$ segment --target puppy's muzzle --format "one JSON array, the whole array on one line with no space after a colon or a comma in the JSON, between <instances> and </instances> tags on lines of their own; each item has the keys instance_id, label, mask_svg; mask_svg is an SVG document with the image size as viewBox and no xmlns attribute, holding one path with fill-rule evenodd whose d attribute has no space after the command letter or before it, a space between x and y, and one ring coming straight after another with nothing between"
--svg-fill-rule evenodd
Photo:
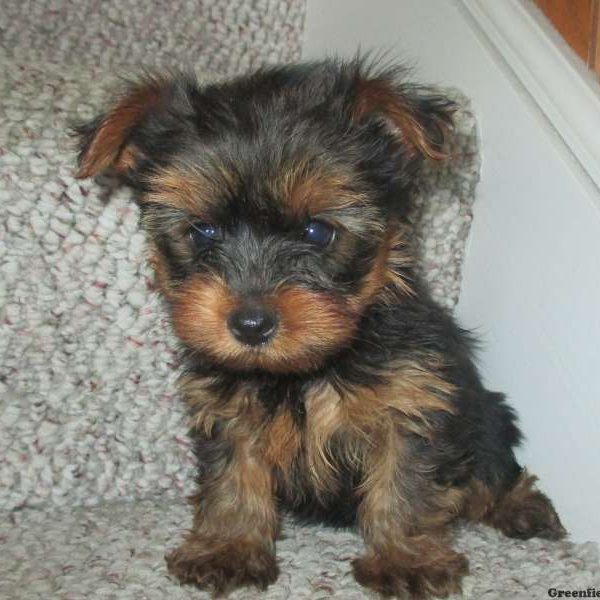
<instances>
[{"instance_id":1,"label":"puppy's muzzle","mask_svg":"<svg viewBox=\"0 0 600 600\"><path fill-rule=\"evenodd\" d=\"M231 313L228 319L228 327L235 338L240 342L249 346L257 346L265 343L271 339L277 330L278 324L278 317L274 311L259 303L255 302L245 304Z\"/></svg>"}]
</instances>

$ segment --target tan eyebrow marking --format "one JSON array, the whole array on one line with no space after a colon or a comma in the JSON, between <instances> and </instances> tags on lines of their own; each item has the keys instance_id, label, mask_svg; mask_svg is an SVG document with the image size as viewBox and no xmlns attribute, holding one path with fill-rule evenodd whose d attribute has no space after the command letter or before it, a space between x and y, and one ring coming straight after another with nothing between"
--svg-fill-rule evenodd
<instances>
[{"instance_id":1,"label":"tan eyebrow marking","mask_svg":"<svg viewBox=\"0 0 600 600\"><path fill-rule=\"evenodd\" d=\"M219 203L224 190L232 189L235 185L236 175L224 165L218 165L216 169L212 169L210 175L199 168L180 164L175 164L166 167L148 177L147 182L151 189L145 196L144 201L160 204L182 210L195 215L201 215L215 209Z\"/></svg>"},{"instance_id":2,"label":"tan eyebrow marking","mask_svg":"<svg viewBox=\"0 0 600 600\"><path fill-rule=\"evenodd\" d=\"M291 210L293 215L301 217L310 214L314 215L329 211L346 208L357 205L363 205L367 203L366 196L357 190L352 180L351 174L346 172L342 169L313 169L303 161L295 165L283 168L280 176L276 178L272 186L274 194Z\"/></svg>"},{"instance_id":3,"label":"tan eyebrow marking","mask_svg":"<svg viewBox=\"0 0 600 600\"><path fill-rule=\"evenodd\" d=\"M269 192L280 204L282 209L297 218L304 218L308 215L318 215L342 209L359 206L367 207L369 203L366 194L356 189L356 184L351 174L341 169L323 169L311 167L301 162L294 165L281 168L279 173L266 182ZM145 195L144 201L165 205L196 215L201 216L217 209L222 200L224 193L229 193L242 185L238 173L219 163L205 171L195 165L177 164L169 165L150 175L146 180L151 190Z\"/></svg>"}]
</instances>

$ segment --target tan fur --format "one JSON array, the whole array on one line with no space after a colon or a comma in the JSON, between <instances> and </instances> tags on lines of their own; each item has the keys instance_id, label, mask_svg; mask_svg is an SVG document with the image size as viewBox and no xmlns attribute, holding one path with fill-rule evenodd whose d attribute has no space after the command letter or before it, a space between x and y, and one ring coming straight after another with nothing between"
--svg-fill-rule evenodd
<instances>
[{"instance_id":1,"label":"tan fur","mask_svg":"<svg viewBox=\"0 0 600 600\"><path fill-rule=\"evenodd\" d=\"M310 477L314 486L316 495L321 498L335 489L337 470L337 466L330 452L330 443L335 435L346 428L348 424L345 419L340 394L329 385L325 385L309 394L305 402L306 416L306 461Z\"/></svg>"},{"instance_id":2,"label":"tan fur","mask_svg":"<svg viewBox=\"0 0 600 600\"><path fill-rule=\"evenodd\" d=\"M214 382L210 377L202 378L190 375L180 377L179 386L190 410L192 427L208 437L212 436L214 424L218 421L227 422L230 430L235 431L239 426L243 430L253 430L257 436L265 418L264 410L250 391L242 388L225 401L218 395L211 391L210 387Z\"/></svg>"},{"instance_id":3,"label":"tan fur","mask_svg":"<svg viewBox=\"0 0 600 600\"><path fill-rule=\"evenodd\" d=\"M233 188L235 184L235 175L222 165L211 169L210 175L191 165L176 163L163 168L149 177L148 182L151 190L143 200L160 204L181 210L200 219L204 218L211 223L211 211L217 207L222 198L223 193Z\"/></svg>"},{"instance_id":4,"label":"tan fur","mask_svg":"<svg viewBox=\"0 0 600 600\"><path fill-rule=\"evenodd\" d=\"M147 77L127 93L102 121L92 141L81 157L79 169L77 173L77 178L85 178L94 176L112 167L120 173L128 169L136 160L136 149L131 146L126 146L127 138L134 129L150 111L155 110L161 101L164 87L168 84L165 79L160 77Z\"/></svg>"},{"instance_id":5,"label":"tan fur","mask_svg":"<svg viewBox=\"0 0 600 600\"><path fill-rule=\"evenodd\" d=\"M400 474L407 467L402 430L430 439L434 434L428 417L430 413L440 411L452 413L453 409L448 400L454 388L433 371L417 363L407 363L399 366L388 385L377 388L357 398L353 418L361 423L370 444L370 450L367 454L365 471L368 475L358 490L363 499L360 510L366 529L365 534L366 540L390 532L393 536L407 535L414 530L436 529L450 522L461 511L463 496L461 491L444 487L437 487L429 482L430 496L427 500L428 509L420 513L411 506L413 498L402 486L403 479Z\"/></svg>"},{"instance_id":6,"label":"tan fur","mask_svg":"<svg viewBox=\"0 0 600 600\"><path fill-rule=\"evenodd\" d=\"M368 209L367 197L352 188L352 176L342 171L317 169L301 161L291 168L281 168L282 174L276 178L266 182L274 198L279 199L283 211L302 220L309 216L324 216L333 211L359 204ZM151 190L144 200L182 209L197 216L210 215L210 211L217 206L224 191L236 189L240 183L235 174L222 165L212 166L210 172L204 172L191 165L173 164L162 169L148 179Z\"/></svg>"},{"instance_id":7,"label":"tan fur","mask_svg":"<svg viewBox=\"0 0 600 600\"><path fill-rule=\"evenodd\" d=\"M376 552L370 551L352 562L354 575L358 583L371 589L385 597L411 598L413 600L428 598L432 596L444 598L451 594L459 594L461 590L461 582L463 577L468 574L468 562L465 557L434 538L424 537L410 540L410 550L404 550L395 545L387 546Z\"/></svg>"},{"instance_id":8,"label":"tan fur","mask_svg":"<svg viewBox=\"0 0 600 600\"><path fill-rule=\"evenodd\" d=\"M203 537L190 534L182 545L166 557L169 572L182 583L188 583L212 591L215 597L225 595L240 586L255 586L263 590L276 581L279 574L274 552L265 544L256 539L224 540L221 536Z\"/></svg>"},{"instance_id":9,"label":"tan fur","mask_svg":"<svg viewBox=\"0 0 600 600\"><path fill-rule=\"evenodd\" d=\"M475 480L471 482L470 491L463 515L470 520L482 521L498 529L508 536L523 539L527 539L534 536L550 539L559 539L565 536L566 532L551 502L535 485L537 478L523 471L512 487L499 497L495 496L491 490L481 481Z\"/></svg>"},{"instance_id":10,"label":"tan fur","mask_svg":"<svg viewBox=\"0 0 600 600\"><path fill-rule=\"evenodd\" d=\"M385 537L389 534L397 537L399 532L404 536L405 532L406 520L402 515L413 512L407 507L408 500L400 486L399 472L404 462L404 441L394 429L393 424L389 423L378 435L378 443L372 444L371 451L367 454L365 467L366 477L357 491L362 499L359 510L359 519L365 539L370 544L382 545L381 537Z\"/></svg>"},{"instance_id":11,"label":"tan fur","mask_svg":"<svg viewBox=\"0 0 600 600\"><path fill-rule=\"evenodd\" d=\"M437 374L438 361L428 356L428 362L399 364L387 384L357 394L348 411L355 423L360 423L365 444L363 470L366 475L357 491L361 500L358 515L360 527L367 546L367 553L352 563L357 581L385 595L442 595L460 591L460 581L469 569L466 559L448 547L448 525L460 513L464 499L462 489L432 485L427 473L421 474L413 468L407 453L405 432L427 437L434 435L427 415L433 411L454 412L448 398L454 389ZM427 489L427 496L420 498L421 489ZM404 472L411 474L408 480Z\"/></svg>"},{"instance_id":12,"label":"tan fur","mask_svg":"<svg viewBox=\"0 0 600 600\"><path fill-rule=\"evenodd\" d=\"M320 363L321 359L332 351L344 345L352 338L356 328L358 315L352 313L343 301L332 297L328 294L310 291L303 288L289 285L275 291L271 298L272 305L277 311L280 317L279 331L273 341L276 361L285 360L287 369L295 371L316 366Z\"/></svg>"},{"instance_id":13,"label":"tan fur","mask_svg":"<svg viewBox=\"0 0 600 600\"><path fill-rule=\"evenodd\" d=\"M401 452L401 439L398 434L398 428L424 436L430 436L428 416L429 411L454 411L448 399L454 388L425 363L408 362L398 365L383 384L374 387L356 386L339 391L329 384L316 389L306 398L306 442L307 462L317 493L325 494L331 491L337 476L337 467L329 449L335 435L344 440L347 460L351 463L364 463L366 453L377 447L392 464L399 464ZM438 369L439 365L435 357L428 357L428 361Z\"/></svg>"},{"instance_id":14,"label":"tan fur","mask_svg":"<svg viewBox=\"0 0 600 600\"><path fill-rule=\"evenodd\" d=\"M124 147L119 156L115 167L118 172L122 172L135 169L137 165L141 155L140 151L134 145L130 144L130 145Z\"/></svg>"},{"instance_id":15,"label":"tan fur","mask_svg":"<svg viewBox=\"0 0 600 600\"><path fill-rule=\"evenodd\" d=\"M240 352L239 346L229 331L227 324L227 318L237 304L223 279L216 275L196 275L188 280L172 294L172 315L175 332L186 343L192 347L229 359L235 359Z\"/></svg>"},{"instance_id":16,"label":"tan fur","mask_svg":"<svg viewBox=\"0 0 600 600\"><path fill-rule=\"evenodd\" d=\"M216 421L221 421L220 440L231 448L232 452L227 466L215 481L207 480L202 489L202 503L197 505L195 533L203 535L219 534L212 527L221 527L227 514L227 530L230 534L237 529L243 532L247 530L247 518L256 520L255 526L265 536L274 536L277 525L277 517L273 499L274 483L269 465L264 460L263 443L261 434L265 416L264 411L253 396L244 389L240 390L225 402L208 388L213 381L189 376L181 380L180 385L192 416L192 426L208 438L213 436L213 428Z\"/></svg>"},{"instance_id":17,"label":"tan fur","mask_svg":"<svg viewBox=\"0 0 600 600\"><path fill-rule=\"evenodd\" d=\"M469 485L469 490L465 504L463 508L463 516L467 519L474 521L482 521L492 512L495 502L495 497L489 487L479 480L474 478Z\"/></svg>"},{"instance_id":18,"label":"tan fur","mask_svg":"<svg viewBox=\"0 0 600 600\"><path fill-rule=\"evenodd\" d=\"M428 138L426 130L417 118L409 98L398 91L386 79L362 79L357 84L357 96L353 115L356 120L361 120L365 115L379 113L397 128L403 139L407 144L407 148L413 155L420 154L434 160L442 160L447 158L446 154L442 151ZM449 125L439 119L438 123L443 130Z\"/></svg>"},{"instance_id":19,"label":"tan fur","mask_svg":"<svg viewBox=\"0 0 600 600\"><path fill-rule=\"evenodd\" d=\"M420 515L419 520L419 525L423 531L438 531L442 530L462 514L469 491L468 487L451 487L441 486L433 484L429 498L428 497L429 510Z\"/></svg>"},{"instance_id":20,"label":"tan fur","mask_svg":"<svg viewBox=\"0 0 600 600\"><path fill-rule=\"evenodd\" d=\"M434 355L419 360L399 362L391 366L384 384L371 388L351 388L345 395L346 419L362 430L366 437L379 423L393 421L407 431L428 437L430 433L429 428L428 413L434 411L454 412L449 399L454 390L453 386L437 374L440 368L439 360Z\"/></svg>"},{"instance_id":21,"label":"tan fur","mask_svg":"<svg viewBox=\"0 0 600 600\"><path fill-rule=\"evenodd\" d=\"M167 557L168 569L181 580L212 588L218 593L243 584L253 584L263 588L274 581L278 574L274 553L274 543L279 527L278 511L274 499L274 482L271 470L263 459L257 418L253 418L257 408L244 402L244 397L234 398L228 409L230 418L221 434L232 450L229 462L216 477L205 479L201 492L193 500L195 508L194 527L180 547ZM211 429L217 399L206 393L202 393L188 382L186 389L189 404L199 409L195 423L205 429Z\"/></svg>"},{"instance_id":22,"label":"tan fur","mask_svg":"<svg viewBox=\"0 0 600 600\"><path fill-rule=\"evenodd\" d=\"M263 298L265 304L275 309L280 319L278 332L269 343L257 348L250 348L238 342L228 330L227 318L238 303L223 280L216 276L198 276L193 277L172 293L174 329L180 338L194 348L242 369L262 368L277 372L298 371L316 366L324 356L347 341L353 335L356 325L356 315L327 295L291 286L286 286Z\"/></svg>"},{"instance_id":23,"label":"tan fur","mask_svg":"<svg viewBox=\"0 0 600 600\"><path fill-rule=\"evenodd\" d=\"M340 458L366 474L356 492L360 500L359 523L368 548L367 554L353 562L354 573L359 582L387 595L413 593L417 596L432 593L441 595L459 591L461 578L468 572L467 559L447 547L448 525L460 513L464 499L463 491L455 488L435 486L428 480L422 485L430 490L423 504L415 503L415 495L420 492L408 486L402 472L410 470L407 461L404 432L427 437L434 435L428 416L433 411L454 412L449 398L455 389L439 375L440 362L434 355L419 360L396 364L385 383L373 387L357 386L340 392L332 386L324 386L309 396L306 402L306 449L307 465L317 495L323 497L335 489ZM331 443L335 438L338 455L333 457Z\"/></svg>"},{"instance_id":24,"label":"tan fur","mask_svg":"<svg viewBox=\"0 0 600 600\"><path fill-rule=\"evenodd\" d=\"M292 415L289 409L281 409L272 421L266 426L262 435L264 446L264 455L266 462L274 468L278 469L284 478L289 474L292 462L299 454L301 447L301 434L293 419Z\"/></svg>"},{"instance_id":25,"label":"tan fur","mask_svg":"<svg viewBox=\"0 0 600 600\"><path fill-rule=\"evenodd\" d=\"M271 473L260 457L257 440L249 438L233 441L234 453L231 463L224 472L213 492L210 487L205 486L201 504L197 508L194 530L195 535L205 536L218 535L235 539L247 537L249 530L260 539L274 540L278 525L277 513L273 498L274 485ZM240 431L236 430L235 435L240 436ZM225 536L224 523L228 532Z\"/></svg>"},{"instance_id":26,"label":"tan fur","mask_svg":"<svg viewBox=\"0 0 600 600\"><path fill-rule=\"evenodd\" d=\"M199 172L189 172L177 165L171 165L161 170L149 178L151 189L150 193L145 197L145 201L165 205L185 211L193 215L202 215L205 204L214 202L213 198L215 191L213 186L208 179Z\"/></svg>"},{"instance_id":27,"label":"tan fur","mask_svg":"<svg viewBox=\"0 0 600 600\"><path fill-rule=\"evenodd\" d=\"M362 311L378 299L384 299L397 300L398 294L405 296L410 296L414 295L409 282L404 279L401 274L401 269L411 264L411 260L405 251L400 227L394 224L389 226L386 230L384 240L380 246L372 268L365 278L359 294L351 299L350 303L354 311Z\"/></svg>"},{"instance_id":28,"label":"tan fur","mask_svg":"<svg viewBox=\"0 0 600 600\"><path fill-rule=\"evenodd\" d=\"M283 200L285 210L300 218L317 215L338 209L346 208L358 204L367 206L367 200L365 196L354 189L352 175L341 170L326 170L301 161L291 167L281 169L281 175L271 185L274 196Z\"/></svg>"}]
</instances>

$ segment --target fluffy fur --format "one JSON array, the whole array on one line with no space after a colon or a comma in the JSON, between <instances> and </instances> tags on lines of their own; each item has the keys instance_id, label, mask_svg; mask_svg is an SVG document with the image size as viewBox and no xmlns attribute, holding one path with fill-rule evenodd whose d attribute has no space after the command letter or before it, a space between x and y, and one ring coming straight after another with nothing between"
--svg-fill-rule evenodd
<instances>
[{"instance_id":1,"label":"fluffy fur","mask_svg":"<svg viewBox=\"0 0 600 600\"><path fill-rule=\"evenodd\" d=\"M111 169L137 190L160 289L170 305L174 328L185 347L186 367L181 386L190 410L199 463L194 527L182 546L166 558L170 571L181 580L222 594L240 585L268 586L278 575L275 550L281 508L336 524L359 526L368 552L352 562L358 582L383 594L404 597L445 596L459 590L469 562L449 547L450 524L459 517L485 521L511 536L561 538L565 533L552 506L512 454L521 437L513 413L501 394L485 390L473 361L473 340L432 300L413 269L411 225L406 218L414 175L422 159L444 160L444 137L451 128L453 106L448 100L423 87L407 83L402 68L374 68L362 60L331 61L271 68L223 84L202 86L186 74L147 77L130 85L107 112L80 129L79 177L88 177ZM276 330L260 344L248 344L234 334L231 317L248 303L275 316ZM314 222L332 234L326 244L316 244L305 234Z\"/></svg>"}]
</instances>

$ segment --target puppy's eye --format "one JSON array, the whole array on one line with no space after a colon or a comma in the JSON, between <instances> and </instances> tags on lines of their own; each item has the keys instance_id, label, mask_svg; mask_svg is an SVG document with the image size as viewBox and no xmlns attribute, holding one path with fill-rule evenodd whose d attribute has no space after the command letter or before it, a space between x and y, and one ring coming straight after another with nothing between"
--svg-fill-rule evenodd
<instances>
[{"instance_id":1,"label":"puppy's eye","mask_svg":"<svg viewBox=\"0 0 600 600\"><path fill-rule=\"evenodd\" d=\"M222 239L222 229L208 223L198 222L193 223L189 233L190 238L196 248L201 249L206 249L212 246L216 242Z\"/></svg>"},{"instance_id":2,"label":"puppy's eye","mask_svg":"<svg viewBox=\"0 0 600 600\"><path fill-rule=\"evenodd\" d=\"M303 235L303 240L319 248L325 248L331 244L335 236L335 230L333 226L328 223L318 220L312 220L305 227Z\"/></svg>"}]
</instances>

